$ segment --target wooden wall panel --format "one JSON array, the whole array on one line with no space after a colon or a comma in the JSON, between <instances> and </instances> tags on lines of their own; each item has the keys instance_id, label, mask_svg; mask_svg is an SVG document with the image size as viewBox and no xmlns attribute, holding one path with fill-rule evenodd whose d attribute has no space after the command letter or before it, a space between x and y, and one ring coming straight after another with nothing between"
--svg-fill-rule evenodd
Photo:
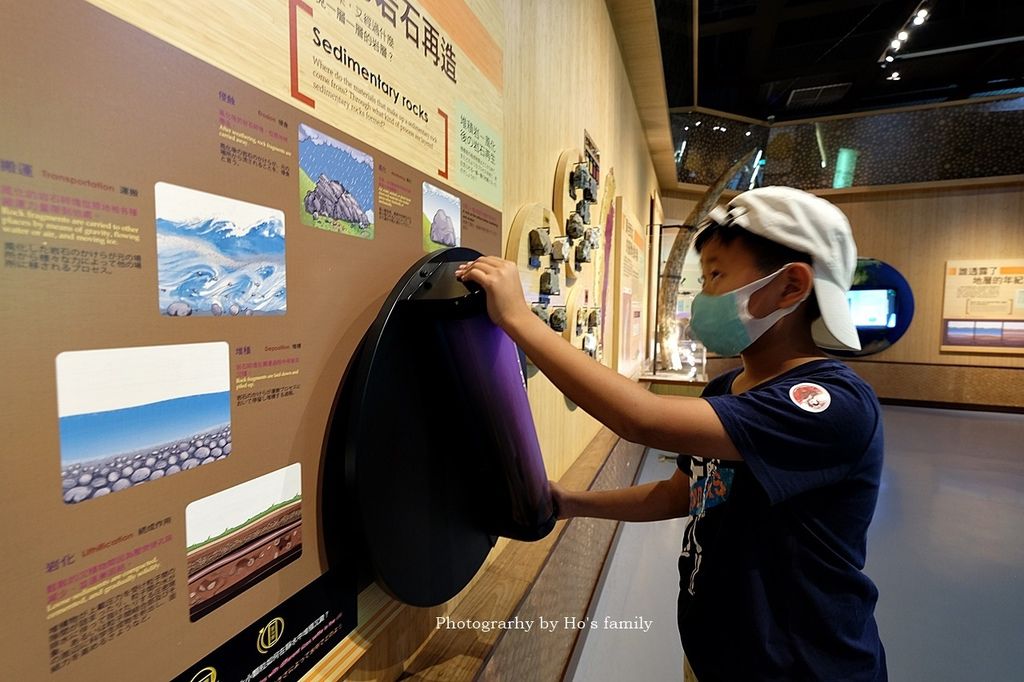
<instances>
[{"instance_id":1,"label":"wooden wall panel","mask_svg":"<svg viewBox=\"0 0 1024 682\"><path fill-rule=\"evenodd\" d=\"M664 210L663 224L670 225L681 225L688 216L690 212L697 203L700 195L697 193L685 196L675 194L662 196L663 212Z\"/></svg>"},{"instance_id":2,"label":"wooden wall panel","mask_svg":"<svg viewBox=\"0 0 1024 682\"><path fill-rule=\"evenodd\" d=\"M583 131L587 129L600 150L602 173L614 168L616 193L622 196L625 211L638 216L648 216L651 194L657 194L659 186L606 3L599 0L575 0L571 2L552 2L545 0L525 0L505 3L505 133L504 234L506 239L518 207L535 202L548 204L559 155L564 149L583 148ZM600 424L572 405L539 373L529 380L529 396L549 474L555 479L563 473L598 430ZM611 339L605 339L605 354L612 353Z\"/></svg>"},{"instance_id":3,"label":"wooden wall panel","mask_svg":"<svg viewBox=\"0 0 1024 682\"><path fill-rule=\"evenodd\" d=\"M969 187L902 192L892 191L850 197L828 196L850 219L861 256L875 257L887 262L904 274L912 288L915 298L915 315L910 329L896 345L870 358L874 361L998 367L1024 367L1024 356L939 352L945 261L954 259L1024 258L1024 185L1004 187Z\"/></svg>"}]
</instances>

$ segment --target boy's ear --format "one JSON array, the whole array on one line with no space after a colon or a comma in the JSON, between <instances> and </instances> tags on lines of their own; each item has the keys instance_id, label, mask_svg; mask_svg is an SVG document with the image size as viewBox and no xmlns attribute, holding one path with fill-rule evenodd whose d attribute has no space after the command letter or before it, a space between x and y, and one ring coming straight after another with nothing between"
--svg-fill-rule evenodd
<instances>
[{"instance_id":1,"label":"boy's ear","mask_svg":"<svg viewBox=\"0 0 1024 682\"><path fill-rule=\"evenodd\" d=\"M784 286L780 303L781 307L787 307L809 297L813 284L813 269L809 264L797 262L790 265L783 274Z\"/></svg>"}]
</instances>

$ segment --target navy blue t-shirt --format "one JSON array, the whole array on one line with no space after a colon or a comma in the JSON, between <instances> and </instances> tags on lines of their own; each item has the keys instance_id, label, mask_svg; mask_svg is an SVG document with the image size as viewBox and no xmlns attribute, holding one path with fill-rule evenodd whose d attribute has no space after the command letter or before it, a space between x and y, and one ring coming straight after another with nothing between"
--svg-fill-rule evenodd
<instances>
[{"instance_id":1,"label":"navy blue t-shirt","mask_svg":"<svg viewBox=\"0 0 1024 682\"><path fill-rule=\"evenodd\" d=\"M737 395L730 393L738 369L714 378L703 391L744 460L732 461L679 456L679 467L690 476L690 521L685 532L680 560L679 626L684 652L700 682L766 680L886 681L885 657L874 618L877 589L864 573L867 531L876 503L884 450L880 407L872 389L840 361L819 359L805 364Z\"/></svg>"}]
</instances>

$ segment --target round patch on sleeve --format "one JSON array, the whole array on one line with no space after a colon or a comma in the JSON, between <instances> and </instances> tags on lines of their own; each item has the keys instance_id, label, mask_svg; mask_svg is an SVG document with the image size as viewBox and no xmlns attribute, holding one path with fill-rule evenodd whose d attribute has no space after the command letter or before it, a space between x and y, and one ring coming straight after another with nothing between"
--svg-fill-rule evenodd
<instances>
[{"instance_id":1,"label":"round patch on sleeve","mask_svg":"<svg viewBox=\"0 0 1024 682\"><path fill-rule=\"evenodd\" d=\"M807 412L818 413L825 411L829 406L831 402L831 396L825 388L817 384L804 382L795 385L789 390L789 395L792 401L799 407Z\"/></svg>"}]
</instances>

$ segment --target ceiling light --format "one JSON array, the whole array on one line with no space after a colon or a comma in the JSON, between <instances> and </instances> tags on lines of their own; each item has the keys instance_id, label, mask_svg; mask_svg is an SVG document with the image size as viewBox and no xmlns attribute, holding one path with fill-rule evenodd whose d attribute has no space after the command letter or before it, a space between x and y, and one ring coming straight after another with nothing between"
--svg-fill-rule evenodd
<instances>
[{"instance_id":1,"label":"ceiling light","mask_svg":"<svg viewBox=\"0 0 1024 682\"><path fill-rule=\"evenodd\" d=\"M728 128L722 127L720 128L721 132L726 132Z\"/></svg>"},{"instance_id":2,"label":"ceiling light","mask_svg":"<svg viewBox=\"0 0 1024 682\"><path fill-rule=\"evenodd\" d=\"M752 135L751 131L747 131L744 135L748 137Z\"/></svg>"},{"instance_id":3,"label":"ceiling light","mask_svg":"<svg viewBox=\"0 0 1024 682\"><path fill-rule=\"evenodd\" d=\"M698 120L698 121L695 122L695 126L700 126L702 122Z\"/></svg>"},{"instance_id":4,"label":"ceiling light","mask_svg":"<svg viewBox=\"0 0 1024 682\"><path fill-rule=\"evenodd\" d=\"M685 126L684 129L684 131L689 131L689 126Z\"/></svg>"},{"instance_id":5,"label":"ceiling light","mask_svg":"<svg viewBox=\"0 0 1024 682\"><path fill-rule=\"evenodd\" d=\"M914 12L898 31L896 37L890 41L889 46L883 50L879 59L879 63L892 63L895 58L891 53L895 53L899 51L909 39L910 31L910 24L919 26L924 22L925 18L929 16L929 11L925 9L916 9ZM922 0L918 6L926 4L928 0ZM885 69L885 64L882 64L882 68Z\"/></svg>"},{"instance_id":6,"label":"ceiling light","mask_svg":"<svg viewBox=\"0 0 1024 682\"><path fill-rule=\"evenodd\" d=\"M896 81L900 80L900 76L899 72L894 72L886 79L889 80Z\"/></svg>"}]
</instances>

